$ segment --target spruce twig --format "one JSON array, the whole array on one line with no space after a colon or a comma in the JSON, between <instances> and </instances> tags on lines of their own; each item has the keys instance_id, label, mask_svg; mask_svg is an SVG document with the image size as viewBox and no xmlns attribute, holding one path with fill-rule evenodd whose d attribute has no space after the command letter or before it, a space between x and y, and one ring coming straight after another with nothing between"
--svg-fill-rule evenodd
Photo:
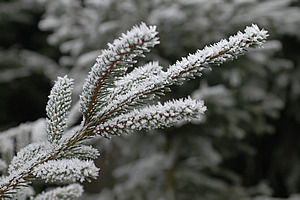
<instances>
[{"instance_id":1,"label":"spruce twig","mask_svg":"<svg viewBox=\"0 0 300 200\"><path fill-rule=\"evenodd\" d=\"M154 26L147 27L143 22L140 26L136 26L114 42L98 57L87 78L80 96L80 110L83 115L83 122L77 130L66 132L66 121L71 103L70 99L73 85L73 80L66 77L58 78L51 92L47 106L47 129L48 141L31 144L21 150L14 158L9 166L9 175L0 181L0 200L17 191L19 187L30 185L29 179L40 178L50 182L70 182L83 181L89 178L96 178L99 169L90 161L99 155L98 151L82 144L85 138L98 135L110 138L113 135L118 135L135 130L161 128L173 125L182 120L200 119L206 110L203 101L197 101L190 98L169 101L165 103L159 103L155 105L145 106L144 99L152 99L164 93L170 85L179 84L196 76L200 76L202 71L207 64L221 64L227 60L233 59L246 52L248 48L262 45L268 35L266 30L261 30L255 25L246 28L244 33L240 32L226 40L222 40L214 45L208 46L186 57L172 65L165 71L155 62L140 67L125 75L128 68L136 61L132 60L137 56L143 56L150 48L159 43L156 30ZM46 195L56 195L55 191L36 196L36 200ZM143 104L144 108L138 105Z\"/></svg>"}]
</instances>

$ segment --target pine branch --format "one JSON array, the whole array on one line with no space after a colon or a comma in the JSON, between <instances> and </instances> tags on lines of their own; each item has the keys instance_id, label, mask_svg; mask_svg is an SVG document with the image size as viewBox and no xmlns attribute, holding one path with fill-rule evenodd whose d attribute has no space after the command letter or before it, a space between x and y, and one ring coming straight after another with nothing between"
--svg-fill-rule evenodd
<instances>
[{"instance_id":1,"label":"pine branch","mask_svg":"<svg viewBox=\"0 0 300 200\"><path fill-rule=\"evenodd\" d=\"M246 28L244 33L239 32L235 35L230 37L229 40L223 40L211 46L206 46L203 50L199 50L194 54L192 54L170 66L166 72L163 72L157 63L148 64L143 68L139 68L144 70L145 74L136 72L137 70L132 72L127 76L116 82L115 93L121 93L118 95L114 94L114 99L106 99L109 103L97 117L98 123L101 123L116 114L121 114L127 107L132 106L144 99L152 99L158 95L164 94L168 88L167 87L174 84L181 84L185 81L196 76L201 76L201 72L207 64L214 64L219 65L228 60L230 60L246 52L249 47L261 46L268 35L266 30L259 30L258 26L253 24L252 26ZM122 85L129 85L132 86L125 89ZM154 70L145 70L147 67Z\"/></svg>"},{"instance_id":2,"label":"pine branch","mask_svg":"<svg viewBox=\"0 0 300 200\"><path fill-rule=\"evenodd\" d=\"M149 51L149 47L153 47L155 45L159 43L157 36L156 38L157 33L154 26L147 27L143 22L140 26L136 26L134 27L120 38L115 40L112 44L108 44L109 48L106 50L102 51L102 53L97 59L95 64L89 74L85 84L83 87L83 92L80 98L81 102L81 106L80 110L83 114L85 118L85 125L89 123L90 119L94 113L102 107L106 102L102 100L103 95L106 95L106 89L113 86L113 81L120 76L122 76L131 65L136 61L132 60L137 56L143 56L143 53Z\"/></svg>"},{"instance_id":3,"label":"pine branch","mask_svg":"<svg viewBox=\"0 0 300 200\"><path fill-rule=\"evenodd\" d=\"M62 136L62 135L67 127L66 123L69 112L71 105L71 96L73 88L74 83L73 79L69 79L67 76L63 77L64 78L59 77L52 89L49 96L49 100L46 107L47 114L48 118L46 121L47 138L50 143L57 143Z\"/></svg>"},{"instance_id":4,"label":"pine branch","mask_svg":"<svg viewBox=\"0 0 300 200\"><path fill-rule=\"evenodd\" d=\"M51 160L46 163L38 165L38 166L34 168L32 173L35 177L43 179L47 182L62 183L72 183L76 181L78 181L82 182L86 179L92 178L96 178L98 176L98 172L99 170L92 161L86 160L88 161L83 161L76 158L72 158L74 159L69 159Z\"/></svg>"},{"instance_id":5,"label":"pine branch","mask_svg":"<svg viewBox=\"0 0 300 200\"><path fill-rule=\"evenodd\" d=\"M155 92L153 96L145 95L138 98L135 98L135 94L147 89L147 85L152 83L155 81L159 80L163 71L161 66L159 66L157 62L152 62L154 63L149 63L144 66L136 68L131 72L125 76L116 81L115 82L115 87L111 88L107 91L111 92L106 96L105 101L108 103L102 109L97 116L96 119L100 122L104 117L107 121L107 117L112 118L117 115L128 112L131 108L135 108L137 104L141 103L142 104L144 100L152 100L155 96ZM169 91L167 87L161 88L160 95L164 94L163 92Z\"/></svg>"},{"instance_id":6,"label":"pine branch","mask_svg":"<svg viewBox=\"0 0 300 200\"><path fill-rule=\"evenodd\" d=\"M206 109L204 105L203 101L196 101L188 98L186 99L181 99L174 101L170 101L163 104L159 103L156 105L150 106L140 109L131 111L131 112L118 116L106 122L100 124L93 129L93 134L98 134L102 136L109 137L112 135L118 135L123 132L127 133L127 132L135 130L148 129L154 129L164 127L168 127L173 125L181 121L188 121L194 118L199 120L204 113Z\"/></svg>"},{"instance_id":7,"label":"pine branch","mask_svg":"<svg viewBox=\"0 0 300 200\"><path fill-rule=\"evenodd\" d=\"M163 71L159 64L154 62L135 69L130 73L125 75L128 68L134 63L133 58L137 56L141 56L151 48L158 43L157 33L154 27L148 27L143 23L113 42L97 59L96 63L89 74L80 97L80 110L84 117L82 125L77 129L66 132L66 122L71 102L71 93L74 81L66 76L57 80L51 92L47 106L47 114L49 118L47 122L47 129L48 141L32 144L22 149L14 158L8 168L9 175L0 179L0 199L10 195L20 188L30 184L30 179L42 178L47 181L58 182L74 182L96 177L99 169L89 160L97 157L100 153L93 148L83 145L82 141L92 136L99 135L109 137L134 130L161 128L173 125L178 122L201 118L206 108L202 101L195 101L190 98L175 100L164 103L140 108L139 104L143 103L145 99L150 100L168 91L168 86L181 83L195 76L200 76L206 64L220 64L246 52L249 47L260 46L268 35L266 31L260 29L255 25L246 28L244 33L239 32L234 36L196 52L170 66L167 71Z\"/></svg>"}]
</instances>

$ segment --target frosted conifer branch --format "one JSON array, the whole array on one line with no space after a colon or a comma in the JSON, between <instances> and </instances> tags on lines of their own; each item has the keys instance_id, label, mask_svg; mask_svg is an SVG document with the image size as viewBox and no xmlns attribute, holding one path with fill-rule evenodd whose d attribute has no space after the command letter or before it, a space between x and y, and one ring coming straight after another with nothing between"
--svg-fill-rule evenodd
<instances>
[{"instance_id":1,"label":"frosted conifer branch","mask_svg":"<svg viewBox=\"0 0 300 200\"><path fill-rule=\"evenodd\" d=\"M66 127L66 121L71 103L71 93L73 86L73 80L66 77L58 78L50 94L47 109L48 120L47 125L48 142L35 143L23 148L14 158L8 168L9 175L0 179L0 200L20 188L29 184L29 178L37 177L52 182L66 182L83 181L89 178L95 178L98 174L99 169L90 161L85 159L93 159L100 155L98 151L91 147L83 145L81 141L96 134L107 137L135 130L160 128L170 126L184 120L200 119L206 109L202 101L196 101L188 98L140 108L139 104L145 105L145 100L151 100L156 96L168 91L168 86L181 83L195 76L199 76L207 64L221 64L227 60L235 58L239 55L245 53L249 47L260 46L268 36L267 31L261 30L255 25L246 28L244 33L239 32L234 36L198 51L177 62L165 71L155 61L142 67L137 68L125 76L126 69L134 63L133 57L142 55L155 45L159 44L155 27L148 27L143 23L137 26L112 43L107 50L102 51L86 80L80 99L80 110L83 114L84 120L80 127L73 131L68 131L64 134ZM43 200L45 196L36 196ZM51 146L49 142L57 144Z\"/></svg>"},{"instance_id":2,"label":"frosted conifer branch","mask_svg":"<svg viewBox=\"0 0 300 200\"><path fill-rule=\"evenodd\" d=\"M71 106L71 97L73 86L74 84L73 79L71 79L66 76L62 77L58 77L58 78L50 93L48 102L46 108L48 119L46 120L46 124L47 138L49 142L53 143L54 141L56 144L61 137L67 126L66 124L68 113L69 115L69 110Z\"/></svg>"},{"instance_id":3,"label":"frosted conifer branch","mask_svg":"<svg viewBox=\"0 0 300 200\"><path fill-rule=\"evenodd\" d=\"M190 98L182 99L170 101L163 104L159 103L156 105L149 106L138 110L134 110L126 114L121 115L110 120L104 123L99 125L94 129L94 133L107 137L111 135L119 134L123 132L127 132L135 130L148 129L152 129L172 126L173 125L181 121L188 121L192 119L200 119L204 113L206 109L204 105L203 101L197 101Z\"/></svg>"},{"instance_id":4,"label":"frosted conifer branch","mask_svg":"<svg viewBox=\"0 0 300 200\"><path fill-rule=\"evenodd\" d=\"M115 82L115 87L109 89L109 93L105 98L107 105L102 108L96 118L100 120L104 117L108 116L111 118L115 115L122 114L128 111L127 107L135 105L138 103L143 103L142 101L146 99L151 101L154 97L153 92L151 98L147 95L141 96L138 100L136 97L140 93L148 89L148 85L151 85L155 82L159 81L162 73L163 73L162 68L157 62L152 62L154 63L149 63L144 66L136 68L131 72L126 75ZM168 91L165 86L160 93L162 95L164 91Z\"/></svg>"},{"instance_id":5,"label":"frosted conifer branch","mask_svg":"<svg viewBox=\"0 0 300 200\"><path fill-rule=\"evenodd\" d=\"M126 75L115 82L115 87L108 90L112 92L108 95L107 101L108 99L110 103L112 100L119 99L126 99L131 91L140 91L139 87L145 83L146 82L153 82L153 79L155 79L159 78L163 71L161 66L159 66L158 62L153 62L149 63L144 66L136 68L131 72Z\"/></svg>"},{"instance_id":6,"label":"frosted conifer branch","mask_svg":"<svg viewBox=\"0 0 300 200\"><path fill-rule=\"evenodd\" d=\"M196 75L201 75L201 71L204 69L204 65L211 64L219 65L223 63L227 60L231 60L235 58L239 55L241 55L245 53L249 47L254 47L261 46L265 41L268 36L268 32L264 29L260 30L258 26L254 24L251 26L247 26L243 33L239 31L236 35L230 36L228 40L223 39L219 42L209 46L207 46L202 50L198 50L195 54L191 54L180 61L178 61L173 65L170 66L166 73L168 80L169 84L180 84L187 79L192 78Z\"/></svg>"},{"instance_id":7,"label":"frosted conifer branch","mask_svg":"<svg viewBox=\"0 0 300 200\"><path fill-rule=\"evenodd\" d=\"M200 76L202 71L207 64L215 64L219 65L229 59L230 60L246 52L249 47L254 47L262 45L268 35L266 30L259 30L258 26L253 24L253 25L245 29L244 33L240 32L226 40L224 39L213 45L207 46L202 50L198 50L195 54L191 54L187 57L170 66L166 72L162 71L158 63L151 63L145 66L132 71L132 72L115 82L115 88L110 89L114 92L107 96L106 101L110 103L102 109L97 118L98 120L103 121L103 115L112 117L116 114L121 114L127 107L135 105L145 99L153 99L155 96L164 94L168 90L168 86L175 84L181 84L185 81L196 76Z\"/></svg>"},{"instance_id":8,"label":"frosted conifer branch","mask_svg":"<svg viewBox=\"0 0 300 200\"><path fill-rule=\"evenodd\" d=\"M0 199L7 197L7 198L11 198L15 195L18 195L19 190L24 187L28 187L29 182L23 179L23 174L27 172L28 171L21 171L19 170L12 174L7 176L4 176L0 177L0 191L3 193L0 193Z\"/></svg>"},{"instance_id":9,"label":"frosted conifer branch","mask_svg":"<svg viewBox=\"0 0 300 200\"><path fill-rule=\"evenodd\" d=\"M30 187L22 187L18 189L16 189L14 190L12 195L10 197L11 199L22 200L27 200L29 196L30 197L32 196L36 193L35 192L32 187L28 186Z\"/></svg>"},{"instance_id":10,"label":"frosted conifer branch","mask_svg":"<svg viewBox=\"0 0 300 200\"><path fill-rule=\"evenodd\" d=\"M133 58L137 56L143 56L143 53L149 51L148 47L152 47L159 43L155 26L148 27L143 23L139 26L134 26L131 30L124 34L120 38L115 40L112 44L108 44L109 48L107 50L103 50L101 55L97 58L95 63L90 72L83 87L83 91L80 97L81 102L80 103L81 106L80 109L84 116L87 124L89 121L91 116L99 107L103 103L102 98L106 93L106 88L111 87L115 79L119 76L123 75L130 66L134 62Z\"/></svg>"},{"instance_id":11,"label":"frosted conifer branch","mask_svg":"<svg viewBox=\"0 0 300 200\"><path fill-rule=\"evenodd\" d=\"M60 157L65 158L75 158L84 159L88 158L91 159L95 159L100 155L99 151L91 146L84 145L80 144L81 145L75 145L66 150L60 154Z\"/></svg>"},{"instance_id":12,"label":"frosted conifer branch","mask_svg":"<svg viewBox=\"0 0 300 200\"><path fill-rule=\"evenodd\" d=\"M50 146L46 144L48 143L32 143L19 151L15 157L13 159L10 164L8 168L8 172L11 174L15 173L17 171L24 171L28 170L33 166L39 162L44 158L48 157L51 152Z\"/></svg>"},{"instance_id":13,"label":"frosted conifer branch","mask_svg":"<svg viewBox=\"0 0 300 200\"><path fill-rule=\"evenodd\" d=\"M70 183L78 181L82 182L86 179L88 180L91 178L96 178L98 175L99 168L97 168L93 162L89 160L85 161L74 158L74 159L51 160L45 163L41 164L37 166L33 169L33 175L39 178L43 179L47 182L48 182Z\"/></svg>"},{"instance_id":14,"label":"frosted conifer branch","mask_svg":"<svg viewBox=\"0 0 300 200\"><path fill-rule=\"evenodd\" d=\"M73 184L63 187L59 187L40 194L35 197L33 197L29 200L72 200L81 196L84 191L83 190L83 186L82 186L79 184Z\"/></svg>"}]
</instances>

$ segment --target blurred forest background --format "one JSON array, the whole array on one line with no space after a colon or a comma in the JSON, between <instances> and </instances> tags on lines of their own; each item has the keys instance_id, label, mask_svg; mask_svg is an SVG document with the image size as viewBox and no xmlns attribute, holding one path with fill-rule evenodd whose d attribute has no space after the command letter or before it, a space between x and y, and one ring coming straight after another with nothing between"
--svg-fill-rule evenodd
<instances>
[{"instance_id":1,"label":"blurred forest background","mask_svg":"<svg viewBox=\"0 0 300 200\"><path fill-rule=\"evenodd\" d=\"M18 150L29 143L43 138L45 109L49 92L56 77L66 74L75 79L74 109L69 124L74 126L80 122L80 117L76 110L76 103L84 80L96 57L107 44L134 25L142 21L150 25L156 25L161 42L146 58L140 59L139 65L152 60L157 60L166 67L182 57L241 30L251 23L255 23L269 31L270 36L263 49L256 49L234 61L228 62L181 86L172 87L172 92L166 95L166 99L190 96L204 100L208 109L204 123L193 122L162 130L135 133L110 139L98 139L90 142L102 152L97 164L101 169L99 179L85 184L86 195L81 199L151 200L155 199L182 200L199 199L203 200L250 199L300 199L300 155L300 2L291 0L86 0L0 0L0 145L1 159L8 162ZM37 192L47 186L40 186L36 188Z\"/></svg>"}]
</instances>

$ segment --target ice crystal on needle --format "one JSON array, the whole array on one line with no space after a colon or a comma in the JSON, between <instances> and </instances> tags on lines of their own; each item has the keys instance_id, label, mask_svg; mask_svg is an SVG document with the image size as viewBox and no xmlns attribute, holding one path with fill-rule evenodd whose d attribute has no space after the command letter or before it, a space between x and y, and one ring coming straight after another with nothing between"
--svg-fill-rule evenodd
<instances>
[{"instance_id":1,"label":"ice crystal on needle","mask_svg":"<svg viewBox=\"0 0 300 200\"><path fill-rule=\"evenodd\" d=\"M261 30L255 25L246 28L244 33L240 32L226 40L222 40L182 59L169 67L166 71L156 62L151 62L143 66L137 67L130 72L126 74L127 69L133 65L135 56L142 56L152 47L159 43L155 27L142 24L133 28L111 44L108 44L108 50L103 50L89 73L80 96L80 110L83 115L82 125L68 131L66 123L71 105L71 95L73 87L73 79L66 77L59 77L51 91L46 109L48 118L46 122L48 141L31 144L20 150L8 166L9 175L0 179L0 199L8 196L21 187L29 184L31 179L42 179L49 182L72 183L78 181L82 182L91 178L96 178L99 170L91 160L99 156L98 150L83 143L85 139L99 135L109 138L113 135L118 135L136 130L161 128L171 126L179 122L195 119L201 119L206 109L203 102L194 100L189 97L177 100L171 100L164 103L159 102L154 105L146 105L146 103L170 90L168 87L173 84L181 84L188 79L201 75L201 71L209 64L221 64L225 61L232 59L246 52L249 47L260 46L265 40L268 35L265 30ZM68 199L79 196L83 191L78 185L74 184L69 186L52 190L41 194L31 199ZM74 189L78 188L78 193L70 194ZM60 192L64 194L58 196Z\"/></svg>"}]
</instances>

